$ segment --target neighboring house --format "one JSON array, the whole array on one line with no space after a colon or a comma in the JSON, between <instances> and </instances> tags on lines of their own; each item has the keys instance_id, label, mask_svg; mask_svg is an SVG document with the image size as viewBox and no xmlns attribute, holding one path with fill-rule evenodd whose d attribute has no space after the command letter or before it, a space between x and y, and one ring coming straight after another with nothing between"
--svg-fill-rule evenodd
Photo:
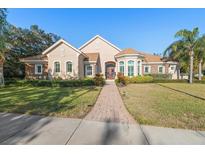
<instances>
[{"instance_id":1,"label":"neighboring house","mask_svg":"<svg viewBox=\"0 0 205 154\"><path fill-rule=\"evenodd\" d=\"M177 74L176 67L177 63L170 61L163 61L160 56L157 56L141 52L135 50L130 48L122 50L117 47L103 38L101 36L97 35L83 45L78 49L69 44L69 43L62 39L58 41L50 47L44 51L43 51L41 55L33 56L20 59L20 61L25 63L26 78L41 79L45 79L54 78L60 77L64 79L71 79L88 77L92 77L98 73L102 73L106 79L112 79L116 78L116 74L119 72L123 73L126 76L133 76L149 74L172 74L172 78L175 79L177 78Z\"/></svg>"}]
</instances>

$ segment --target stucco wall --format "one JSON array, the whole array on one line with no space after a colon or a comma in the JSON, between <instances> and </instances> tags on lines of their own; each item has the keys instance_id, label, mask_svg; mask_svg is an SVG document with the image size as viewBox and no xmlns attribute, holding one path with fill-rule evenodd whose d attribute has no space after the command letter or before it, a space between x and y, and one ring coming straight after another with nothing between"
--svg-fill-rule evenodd
<instances>
[{"instance_id":1,"label":"stucco wall","mask_svg":"<svg viewBox=\"0 0 205 154\"><path fill-rule=\"evenodd\" d=\"M145 74L144 69L145 66L150 66L151 67L151 71L150 74L158 74L158 66L164 66L164 74L167 74L168 72L169 65L167 64L143 64L142 67L142 73Z\"/></svg>"},{"instance_id":2,"label":"stucco wall","mask_svg":"<svg viewBox=\"0 0 205 154\"><path fill-rule=\"evenodd\" d=\"M52 76L59 76L64 79L67 78L66 69L66 62L71 61L72 63L73 68L73 72L68 75L70 75L77 78L79 77L79 74L82 75L82 69L79 73L79 66L83 65L79 62L79 56L80 54L70 47L63 43L62 43L50 51L48 54L48 69ZM60 73L56 74L54 71L54 62L56 62L56 61L60 62ZM80 59L82 59L81 56Z\"/></svg>"},{"instance_id":3,"label":"stucco wall","mask_svg":"<svg viewBox=\"0 0 205 154\"><path fill-rule=\"evenodd\" d=\"M103 73L104 76L105 74L105 62L109 61L113 61L116 62L114 57L118 52L119 54L119 51L113 47L111 46L110 45L99 38L97 38L91 42L81 49L82 52L87 53L92 53L96 52L100 53L100 60L99 58L101 65L101 69L100 67L101 73ZM116 71L117 73L117 68Z\"/></svg>"},{"instance_id":4,"label":"stucco wall","mask_svg":"<svg viewBox=\"0 0 205 154\"><path fill-rule=\"evenodd\" d=\"M151 72L147 74L159 74L158 70L158 66L164 66L164 74L172 74L172 79L177 79L177 75L176 64L171 64L171 66L175 66L175 69L172 71L170 68L170 64L166 63L162 64L143 64L142 67L142 74L146 74L144 71L144 67L146 66L150 66L151 68Z\"/></svg>"}]
</instances>

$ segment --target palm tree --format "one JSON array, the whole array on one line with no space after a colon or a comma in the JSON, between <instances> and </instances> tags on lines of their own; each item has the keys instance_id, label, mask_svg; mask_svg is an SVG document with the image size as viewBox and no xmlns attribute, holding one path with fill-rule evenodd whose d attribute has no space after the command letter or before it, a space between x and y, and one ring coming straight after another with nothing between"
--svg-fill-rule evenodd
<instances>
[{"instance_id":1,"label":"palm tree","mask_svg":"<svg viewBox=\"0 0 205 154\"><path fill-rule=\"evenodd\" d=\"M176 38L179 38L179 40L171 44L170 47L172 47L172 49L174 49L172 54L175 55L175 61L178 57L179 58L178 61L185 59L186 59L187 56L189 56L189 83L192 83L193 81L193 65L194 51L199 38L199 29L197 28L195 28L191 31L185 29L178 31L175 35ZM166 53L169 48L164 52Z\"/></svg>"},{"instance_id":2,"label":"palm tree","mask_svg":"<svg viewBox=\"0 0 205 154\"><path fill-rule=\"evenodd\" d=\"M198 79L201 80L202 72L202 64L204 63L205 59L205 35L199 38L197 43L196 45L195 54L197 59L198 65Z\"/></svg>"},{"instance_id":3,"label":"palm tree","mask_svg":"<svg viewBox=\"0 0 205 154\"><path fill-rule=\"evenodd\" d=\"M164 52L163 56L165 59L178 62L177 67L177 79L179 79L180 71L181 70L187 70L188 54L187 56L186 51L183 46L183 42L180 40L173 42Z\"/></svg>"}]
</instances>

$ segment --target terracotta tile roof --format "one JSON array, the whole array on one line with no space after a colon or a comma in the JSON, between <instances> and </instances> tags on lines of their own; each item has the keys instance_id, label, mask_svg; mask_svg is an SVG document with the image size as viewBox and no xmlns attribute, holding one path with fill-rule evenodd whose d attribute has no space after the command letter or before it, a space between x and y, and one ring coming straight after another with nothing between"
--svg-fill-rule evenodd
<instances>
[{"instance_id":1,"label":"terracotta tile roof","mask_svg":"<svg viewBox=\"0 0 205 154\"><path fill-rule=\"evenodd\" d=\"M99 53L95 53L97 52L93 53L84 53L88 56L88 60L91 61L97 61L99 56Z\"/></svg>"},{"instance_id":2,"label":"terracotta tile roof","mask_svg":"<svg viewBox=\"0 0 205 154\"><path fill-rule=\"evenodd\" d=\"M145 56L144 61L147 62L162 62L162 60L160 56L148 54L144 54L144 58Z\"/></svg>"},{"instance_id":3,"label":"terracotta tile roof","mask_svg":"<svg viewBox=\"0 0 205 154\"><path fill-rule=\"evenodd\" d=\"M23 61L27 61L40 60L47 60L48 59L47 56L43 55L34 55L36 56L31 56L23 58L20 58L20 61L25 62Z\"/></svg>"},{"instance_id":4,"label":"terracotta tile roof","mask_svg":"<svg viewBox=\"0 0 205 154\"><path fill-rule=\"evenodd\" d=\"M131 48L128 48L121 51L121 52L115 55L116 56L118 56L128 54L128 55L131 54L138 54L144 57L144 61L147 62L162 62L161 57L159 56L146 53L145 52L137 51L136 50Z\"/></svg>"},{"instance_id":5,"label":"terracotta tile roof","mask_svg":"<svg viewBox=\"0 0 205 154\"><path fill-rule=\"evenodd\" d=\"M139 54L137 51L131 48L126 48L128 49L125 49L121 51L117 54L114 56L118 56L126 54Z\"/></svg>"}]
</instances>

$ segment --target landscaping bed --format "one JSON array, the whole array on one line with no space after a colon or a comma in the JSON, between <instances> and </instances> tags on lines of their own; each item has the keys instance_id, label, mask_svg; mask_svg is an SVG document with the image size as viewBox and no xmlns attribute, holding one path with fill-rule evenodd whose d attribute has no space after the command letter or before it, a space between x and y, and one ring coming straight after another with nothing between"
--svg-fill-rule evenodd
<instances>
[{"instance_id":1,"label":"landscaping bed","mask_svg":"<svg viewBox=\"0 0 205 154\"><path fill-rule=\"evenodd\" d=\"M182 128L198 130L205 130L205 101L188 95L183 93L172 90L161 86L157 84L149 83L145 84L130 84L123 87L119 87L120 92L124 101L125 105L130 113L131 113L138 123L142 124L154 125L158 126L178 128ZM199 91L201 90L202 94L205 89L205 84L196 84L192 85L186 84L190 86L188 88L181 83L176 83L172 85L176 85L179 90L179 87L183 87L183 89L189 89L189 92L193 92L196 95L201 95Z\"/></svg>"},{"instance_id":2,"label":"landscaping bed","mask_svg":"<svg viewBox=\"0 0 205 154\"><path fill-rule=\"evenodd\" d=\"M82 118L89 112L91 108L95 103L100 91L101 87L90 86L76 87L45 87L23 86L7 86L9 87L0 88L0 112L7 112L20 113L33 114L51 116L65 117L78 118Z\"/></svg>"}]
</instances>

